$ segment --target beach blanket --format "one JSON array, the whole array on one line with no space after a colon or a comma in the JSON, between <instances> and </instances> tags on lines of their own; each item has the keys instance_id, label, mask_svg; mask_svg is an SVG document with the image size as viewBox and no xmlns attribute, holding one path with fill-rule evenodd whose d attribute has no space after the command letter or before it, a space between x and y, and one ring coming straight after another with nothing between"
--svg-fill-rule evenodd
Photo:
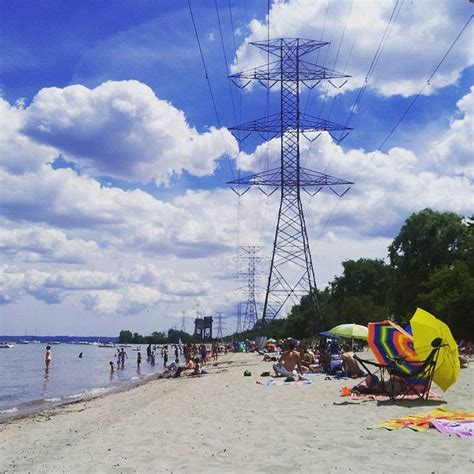
<instances>
[{"instance_id":1,"label":"beach blanket","mask_svg":"<svg viewBox=\"0 0 474 474\"><path fill-rule=\"evenodd\" d=\"M285 379L282 378L277 380L271 379L264 382L260 381L256 381L257 384L263 386L267 386L286 385L290 385L297 386L313 384L311 380L303 380L291 382L285 382Z\"/></svg>"},{"instance_id":2,"label":"beach blanket","mask_svg":"<svg viewBox=\"0 0 474 474\"><path fill-rule=\"evenodd\" d=\"M459 437L464 438L474 437L474 420L467 420L451 421L444 419L431 420L431 425L435 428L441 433L447 434L449 435L453 434Z\"/></svg>"},{"instance_id":3,"label":"beach blanket","mask_svg":"<svg viewBox=\"0 0 474 474\"><path fill-rule=\"evenodd\" d=\"M431 426L435 427L439 432L450 434L455 434L460 437L469 437L473 436L474 417L474 413L460 410L449 410L441 408L437 408L427 413L423 413L399 418L393 418L377 424L369 428L384 428L388 430L397 430L403 428L409 428L416 431L426 431Z\"/></svg>"}]
</instances>

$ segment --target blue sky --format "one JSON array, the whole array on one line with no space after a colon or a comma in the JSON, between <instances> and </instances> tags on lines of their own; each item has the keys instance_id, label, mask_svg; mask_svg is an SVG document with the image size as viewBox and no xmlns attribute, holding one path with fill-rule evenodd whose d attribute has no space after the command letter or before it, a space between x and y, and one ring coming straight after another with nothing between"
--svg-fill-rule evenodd
<instances>
[{"instance_id":1,"label":"blue sky","mask_svg":"<svg viewBox=\"0 0 474 474\"><path fill-rule=\"evenodd\" d=\"M264 64L267 56L254 51L247 41L284 36L310 37L332 43L308 59L354 76L339 92L331 89L321 109L327 86L312 90L307 111L344 124L393 10L398 12L366 91L351 122L354 130L340 146L324 135L312 147L302 143L302 159L317 170L352 180L364 169L352 191L340 201L328 227L323 227L338 200L327 194L306 201L305 206L319 286L323 286L340 271L343 259L386 256L386 247L408 215L427 206L462 213L472 212L472 76L472 23L410 112L381 152L376 149L421 88L472 13L470 2L430 1L337 1L287 0L272 3L269 23L265 1L217 1L224 43L220 40L215 0L191 2L221 123L220 130L211 102L186 0L166 1L0 1L2 57L1 73L3 140L1 144L0 243L3 264L0 279L0 333L22 334L24 327L43 327L45 332L112 335L125 327L144 333L181 324L182 310L191 321L197 301L205 313L224 311L232 330L238 283L233 280L236 245L259 244L269 253L276 216L276 201L253 192L239 200L224 184L235 175L257 172L278 163L278 141L263 146L257 138L238 144L226 129L235 124L231 95L243 122L265 115L267 95L264 88L230 89L222 50L223 46L232 72ZM278 110L278 90L269 93L270 113Z\"/></svg>"}]
</instances>

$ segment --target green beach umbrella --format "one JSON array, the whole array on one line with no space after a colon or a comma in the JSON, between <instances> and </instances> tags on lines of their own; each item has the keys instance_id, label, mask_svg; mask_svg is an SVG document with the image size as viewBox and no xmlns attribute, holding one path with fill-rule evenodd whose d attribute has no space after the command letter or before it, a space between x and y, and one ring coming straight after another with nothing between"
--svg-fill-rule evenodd
<instances>
[{"instance_id":1,"label":"green beach umbrella","mask_svg":"<svg viewBox=\"0 0 474 474\"><path fill-rule=\"evenodd\" d=\"M368 328L364 326L356 324L341 324L329 330L328 333L337 336L344 338L356 339L360 339L367 340L368 336Z\"/></svg>"}]
</instances>

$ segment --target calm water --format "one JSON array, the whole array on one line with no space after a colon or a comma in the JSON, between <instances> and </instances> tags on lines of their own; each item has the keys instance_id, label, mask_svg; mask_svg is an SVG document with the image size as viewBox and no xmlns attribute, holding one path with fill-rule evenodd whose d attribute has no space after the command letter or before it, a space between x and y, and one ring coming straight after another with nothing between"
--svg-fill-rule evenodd
<instances>
[{"instance_id":1,"label":"calm water","mask_svg":"<svg viewBox=\"0 0 474 474\"><path fill-rule=\"evenodd\" d=\"M146 345L141 345L142 364L139 372L136 363L137 353L136 346L124 348L128 355L124 368L110 373L109 362L118 360L114 356L118 349L111 348L100 348L94 345L74 345L70 344L52 345L52 360L48 373L45 372L44 356L46 344L33 344L23 345L15 344L14 349L0 349L0 420L19 413L33 411L57 404L105 392L134 383L153 374L163 371L163 361L157 349L156 366L152 366L146 362ZM174 349L171 347L169 360L174 360ZM82 360L78 356L80 352L84 353Z\"/></svg>"}]
</instances>

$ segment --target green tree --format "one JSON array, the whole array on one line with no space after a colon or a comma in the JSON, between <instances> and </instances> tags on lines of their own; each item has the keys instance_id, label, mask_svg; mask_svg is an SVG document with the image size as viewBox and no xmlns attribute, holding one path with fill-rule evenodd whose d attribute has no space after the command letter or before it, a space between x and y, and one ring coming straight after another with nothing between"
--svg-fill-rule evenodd
<instances>
[{"instance_id":1,"label":"green tree","mask_svg":"<svg viewBox=\"0 0 474 474\"><path fill-rule=\"evenodd\" d=\"M474 338L474 273L472 268L465 262L458 261L451 267L446 266L439 269L434 272L423 286L425 293L419 295L420 306L446 322L451 329L454 336L460 339L471 340Z\"/></svg>"},{"instance_id":2,"label":"green tree","mask_svg":"<svg viewBox=\"0 0 474 474\"><path fill-rule=\"evenodd\" d=\"M190 341L191 339L191 335L186 332L180 330L170 329L169 328L167 339L169 343L173 344L177 344L181 340L182 343L186 343Z\"/></svg>"},{"instance_id":3,"label":"green tree","mask_svg":"<svg viewBox=\"0 0 474 474\"><path fill-rule=\"evenodd\" d=\"M139 333L135 332L133 335L132 342L136 344L141 344L145 342L145 338L141 335Z\"/></svg>"},{"instance_id":4,"label":"green tree","mask_svg":"<svg viewBox=\"0 0 474 474\"><path fill-rule=\"evenodd\" d=\"M408 317L416 308L419 294L424 291L423 286L436 270L444 266L450 267L456 260L466 257L466 245L468 237L468 226L464 224L461 217L454 213L448 212L439 212L429 209L425 209L410 216L405 223L389 248L389 255L391 264L394 270L395 278L394 309L396 316L403 319Z\"/></svg>"},{"instance_id":5,"label":"green tree","mask_svg":"<svg viewBox=\"0 0 474 474\"><path fill-rule=\"evenodd\" d=\"M119 343L125 344L127 343L131 343L133 338L132 332L128 330L121 330L119 334Z\"/></svg>"},{"instance_id":6,"label":"green tree","mask_svg":"<svg viewBox=\"0 0 474 474\"><path fill-rule=\"evenodd\" d=\"M330 284L331 291L330 303L334 308L333 322L337 324L348 323L356 323L365 325L369 322L388 318L390 314L390 307L393 288L393 276L391 267L382 260L362 258L356 261L350 260L343 262L344 273Z\"/></svg>"}]
</instances>

